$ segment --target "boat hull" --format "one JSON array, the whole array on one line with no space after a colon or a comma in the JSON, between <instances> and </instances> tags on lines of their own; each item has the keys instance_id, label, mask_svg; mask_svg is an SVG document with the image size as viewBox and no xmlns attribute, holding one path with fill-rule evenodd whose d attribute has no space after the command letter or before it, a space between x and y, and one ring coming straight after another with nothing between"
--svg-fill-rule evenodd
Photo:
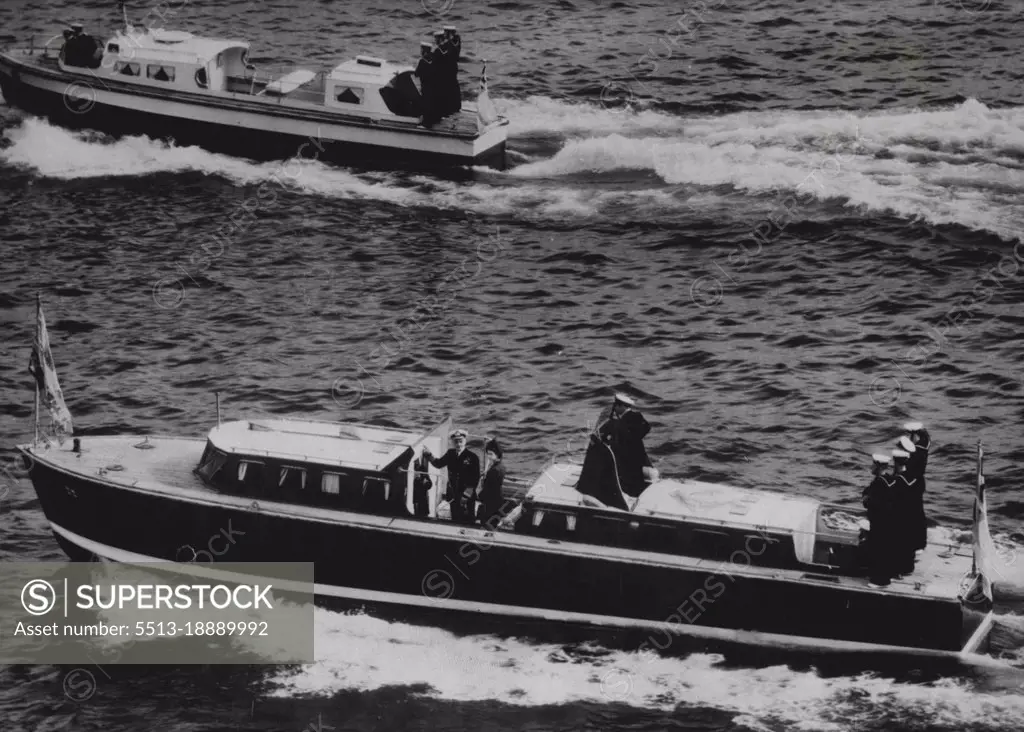
<instances>
[{"instance_id":1,"label":"boat hull","mask_svg":"<svg viewBox=\"0 0 1024 732\"><path fill-rule=\"evenodd\" d=\"M179 146L198 146L213 152L265 161L298 158L373 169L444 168L469 165L505 168L505 127L495 127L476 138L440 132L433 133L413 125L382 124L351 118L345 122L323 112L276 107L233 94L230 98L188 98L183 95L125 88L123 82L77 75L19 62L10 55L0 55L0 87L7 103L69 129L92 129L116 136L139 135L172 141Z\"/></svg>"},{"instance_id":2,"label":"boat hull","mask_svg":"<svg viewBox=\"0 0 1024 732\"><path fill-rule=\"evenodd\" d=\"M894 648L923 652L958 652L981 620L970 618L958 600L847 588L821 581L796 581L783 572L712 562L527 537L435 520L362 515L332 510L304 511L260 498L247 499L213 492L176 495L119 483L116 475L82 475L46 460L45 453L28 459L30 476L58 541L72 559L101 558L114 561L166 560L184 562L314 562L317 597L345 603L396 606L426 613L446 612L528 622L551 622L643 632L652 651L672 644L673 636L825 649L871 651ZM196 443L197 460L203 443Z\"/></svg>"}]
</instances>

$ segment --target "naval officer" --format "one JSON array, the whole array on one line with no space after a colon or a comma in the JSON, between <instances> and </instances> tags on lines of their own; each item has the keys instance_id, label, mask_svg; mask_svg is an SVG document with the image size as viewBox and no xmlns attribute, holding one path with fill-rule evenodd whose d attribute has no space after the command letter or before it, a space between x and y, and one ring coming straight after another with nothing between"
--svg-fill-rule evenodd
<instances>
[{"instance_id":1,"label":"naval officer","mask_svg":"<svg viewBox=\"0 0 1024 732\"><path fill-rule=\"evenodd\" d=\"M459 523L472 523L473 519L472 515L474 494L480 480L480 461L476 454L466 448L467 434L465 430L457 429L451 435L452 448L439 458L434 458L426 447L422 453L435 468L447 468L447 485L445 499L450 504L452 520Z\"/></svg>"}]
</instances>

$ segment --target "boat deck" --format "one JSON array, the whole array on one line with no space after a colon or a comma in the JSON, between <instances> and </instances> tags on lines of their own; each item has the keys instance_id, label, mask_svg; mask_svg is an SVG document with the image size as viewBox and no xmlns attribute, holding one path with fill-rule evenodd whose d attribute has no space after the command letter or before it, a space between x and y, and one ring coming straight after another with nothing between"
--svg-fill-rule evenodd
<instances>
[{"instance_id":1,"label":"boat deck","mask_svg":"<svg viewBox=\"0 0 1024 732\"><path fill-rule=\"evenodd\" d=\"M612 547L563 541L553 544L545 539L490 531L483 527L464 527L437 519L444 533L456 532L463 537L496 545L518 545L535 549L560 551L632 562L678 565L725 574L759 576L779 581L821 584L833 587L946 601L957 600L973 562L970 546L931 542L921 555L912 574L884 588L870 588L865 577L818 574L814 572L753 566L618 547ZM21 447L56 468L133 489L207 502L237 503L242 497L221 494L205 485L192 471L198 465L206 444L206 439L151 436L83 436L81 440L81 454L73 453L70 442L45 448ZM323 520L330 516L341 517L341 511L310 506L289 505L287 512ZM359 522L394 526L401 517L360 516ZM422 525L427 519L410 519L410 530Z\"/></svg>"}]
</instances>

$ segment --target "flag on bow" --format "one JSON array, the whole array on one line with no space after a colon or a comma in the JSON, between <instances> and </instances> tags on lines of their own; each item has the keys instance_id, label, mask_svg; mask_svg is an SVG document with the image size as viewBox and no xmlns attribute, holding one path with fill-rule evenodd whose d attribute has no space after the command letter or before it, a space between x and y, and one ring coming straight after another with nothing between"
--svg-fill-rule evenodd
<instances>
[{"instance_id":1,"label":"flag on bow","mask_svg":"<svg viewBox=\"0 0 1024 732\"><path fill-rule=\"evenodd\" d=\"M52 357L47 329L40 299L37 295L36 331L29 366L29 370L36 380L37 406L40 399L50 415L54 431L59 443L63 443L64 437L73 434L72 419L69 411L65 404Z\"/></svg>"},{"instance_id":2,"label":"flag on bow","mask_svg":"<svg viewBox=\"0 0 1024 732\"><path fill-rule=\"evenodd\" d=\"M486 61L484 61L481 74L480 88L477 99L477 119L478 131L481 131L499 118L489 96L486 69Z\"/></svg>"}]
</instances>

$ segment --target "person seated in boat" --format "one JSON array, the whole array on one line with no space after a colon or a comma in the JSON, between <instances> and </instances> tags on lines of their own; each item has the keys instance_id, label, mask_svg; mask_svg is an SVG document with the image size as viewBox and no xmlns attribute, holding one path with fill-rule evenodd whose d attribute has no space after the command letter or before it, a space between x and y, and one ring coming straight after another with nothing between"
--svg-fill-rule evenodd
<instances>
[{"instance_id":1,"label":"person seated in boat","mask_svg":"<svg viewBox=\"0 0 1024 732\"><path fill-rule=\"evenodd\" d=\"M648 456L643 441L650 430L649 424L637 409L634 400L617 393L612 404L602 412L592 432L576 489L582 494L591 496L607 506L628 510L648 485L659 477Z\"/></svg>"},{"instance_id":2,"label":"person seated in boat","mask_svg":"<svg viewBox=\"0 0 1024 732\"><path fill-rule=\"evenodd\" d=\"M911 457L907 465L907 471L908 478L916 481L910 519L914 536L913 546L916 552L923 550L927 544L927 521L924 508L924 497L926 490L925 473L930 445L930 436L921 422L908 422L903 425L905 433L904 439L908 440L915 450L911 451Z\"/></svg>"},{"instance_id":3,"label":"person seated in boat","mask_svg":"<svg viewBox=\"0 0 1024 732\"><path fill-rule=\"evenodd\" d=\"M438 91L439 87L439 79L438 66L434 61L434 50L432 44L428 42L421 42L421 55L414 73L420 79L421 99L421 117L420 121L423 126L429 128L436 124L440 119Z\"/></svg>"},{"instance_id":4,"label":"person seated in boat","mask_svg":"<svg viewBox=\"0 0 1024 732\"><path fill-rule=\"evenodd\" d=\"M502 497L502 488L506 474L506 470L502 460L504 452L496 439L492 438L485 442L484 451L485 458L483 477L477 495L477 501L479 505L478 516L482 524L491 528L501 519Z\"/></svg>"},{"instance_id":5,"label":"person seated in boat","mask_svg":"<svg viewBox=\"0 0 1024 732\"><path fill-rule=\"evenodd\" d=\"M428 449L424 449L423 455L435 468L447 468L447 486L444 498L450 505L452 520L458 523L473 523L472 503L476 489L480 480L480 464L478 456L466 447L468 435L465 430L457 429L451 435L452 446L441 458L435 458Z\"/></svg>"},{"instance_id":6,"label":"person seated in boat","mask_svg":"<svg viewBox=\"0 0 1024 732\"><path fill-rule=\"evenodd\" d=\"M882 587L889 585L892 578L898 575L897 566L897 549L899 532L903 529L898 522L895 481L888 467L893 464L890 456L883 453L877 453L872 456L873 462L873 480L863 492L862 500L867 512L869 530L863 545L869 576L869 586Z\"/></svg>"},{"instance_id":7,"label":"person seated in boat","mask_svg":"<svg viewBox=\"0 0 1024 732\"><path fill-rule=\"evenodd\" d=\"M915 507L919 499L917 479L908 473L907 468L912 455L916 451L908 438L900 438L900 448L892 451L894 470L894 498L896 505L895 510L899 531L895 546L897 574L901 577L912 573L915 566L916 545L917 541Z\"/></svg>"}]
</instances>

